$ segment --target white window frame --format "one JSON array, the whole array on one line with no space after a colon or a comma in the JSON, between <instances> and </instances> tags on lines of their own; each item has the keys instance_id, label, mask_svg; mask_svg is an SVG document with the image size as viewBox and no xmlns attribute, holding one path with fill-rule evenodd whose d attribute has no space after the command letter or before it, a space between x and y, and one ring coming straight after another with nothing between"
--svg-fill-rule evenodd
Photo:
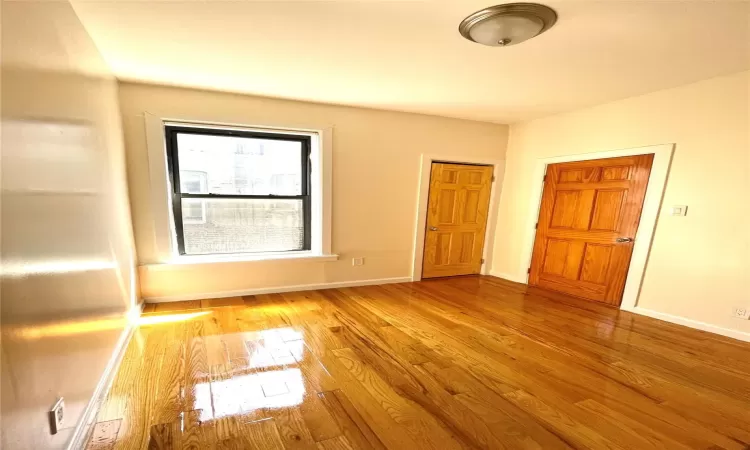
<instances>
[{"instance_id":1,"label":"white window frame","mask_svg":"<svg viewBox=\"0 0 750 450\"><path fill-rule=\"evenodd\" d=\"M332 148L333 128L307 128L228 124L169 118L161 118L149 113L144 114L147 145L152 216L153 223L155 255L152 260L140 261L140 264L180 264L241 261L296 260L300 259L326 261L338 260L338 255L332 253L331 244L332 190ZM305 135L311 137L311 247L310 251L286 252L269 252L233 255L179 255L172 214L171 189L168 172L165 133L165 125L175 125L199 128L225 129Z\"/></svg>"}]
</instances>

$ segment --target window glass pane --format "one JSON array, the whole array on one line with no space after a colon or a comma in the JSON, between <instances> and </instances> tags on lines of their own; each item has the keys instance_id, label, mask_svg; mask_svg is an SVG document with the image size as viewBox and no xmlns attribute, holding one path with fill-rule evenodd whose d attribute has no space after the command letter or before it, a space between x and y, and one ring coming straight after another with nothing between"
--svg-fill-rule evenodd
<instances>
[{"instance_id":1,"label":"window glass pane","mask_svg":"<svg viewBox=\"0 0 750 450\"><path fill-rule=\"evenodd\" d=\"M205 223L205 216L206 204L205 200L199 200L185 199L188 201L183 201L182 206L183 216L183 223Z\"/></svg>"},{"instance_id":2,"label":"window glass pane","mask_svg":"<svg viewBox=\"0 0 750 450\"><path fill-rule=\"evenodd\" d=\"M207 173L203 172L186 170L181 170L180 179L182 193L200 194L204 194L208 193L207 182Z\"/></svg>"},{"instance_id":3,"label":"window glass pane","mask_svg":"<svg viewBox=\"0 0 750 450\"><path fill-rule=\"evenodd\" d=\"M252 199L194 199L182 198L182 205L185 254L243 253L299 250L303 249L304 238L303 200Z\"/></svg>"},{"instance_id":4,"label":"window glass pane","mask_svg":"<svg viewBox=\"0 0 750 450\"><path fill-rule=\"evenodd\" d=\"M302 175L301 170L302 142L292 141L226 136L217 136L177 133L177 139L181 189L187 193L207 193L229 195L302 195Z\"/></svg>"}]
</instances>

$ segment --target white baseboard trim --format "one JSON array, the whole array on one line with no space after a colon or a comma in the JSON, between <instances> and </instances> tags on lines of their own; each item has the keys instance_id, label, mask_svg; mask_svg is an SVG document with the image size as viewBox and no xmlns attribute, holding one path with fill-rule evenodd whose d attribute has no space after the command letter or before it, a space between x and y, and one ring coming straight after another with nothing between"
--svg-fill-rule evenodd
<instances>
[{"instance_id":1,"label":"white baseboard trim","mask_svg":"<svg viewBox=\"0 0 750 450\"><path fill-rule=\"evenodd\" d=\"M81 419L75 429L67 448L67 450L79 450L84 448L96 422L96 416L100 407L106 399L123 358L126 350L137 326L138 319L141 315L144 303L142 302L134 307L127 314L127 324L125 328L122 332L113 352L112 356L108 362L90 400L85 409Z\"/></svg>"},{"instance_id":2,"label":"white baseboard trim","mask_svg":"<svg viewBox=\"0 0 750 450\"><path fill-rule=\"evenodd\" d=\"M722 327L715 325L686 318L635 306L631 307L624 306L620 308L622 310L668 322L716 334L747 342L750 342L750 333ZM510 274L499 272L492 272L491 270L490 275L507 280L523 284L527 284L527 280Z\"/></svg>"},{"instance_id":3,"label":"white baseboard trim","mask_svg":"<svg viewBox=\"0 0 750 450\"><path fill-rule=\"evenodd\" d=\"M722 327L715 325L665 313L639 307L623 308L621 310L626 311L680 325L736 339L741 341L750 342L750 333Z\"/></svg>"},{"instance_id":4,"label":"white baseboard trim","mask_svg":"<svg viewBox=\"0 0 750 450\"><path fill-rule=\"evenodd\" d=\"M395 278L387 278L323 283L300 285L281 286L264 288L256 288L240 290L210 292L204 293L154 297L149 297L145 298L145 302L150 303L163 303L181 301L221 298L289 292L328 289L350 287L374 285L412 282L411 277L399 277Z\"/></svg>"},{"instance_id":5,"label":"white baseboard trim","mask_svg":"<svg viewBox=\"0 0 750 450\"><path fill-rule=\"evenodd\" d=\"M738 330L726 328L711 324L665 313L640 307L629 307L623 306L620 310L626 311L680 325L728 337L746 342L750 342L750 333ZM492 272L491 270L490 275L507 280L523 284L527 284L525 277L521 278L510 274L499 272Z\"/></svg>"},{"instance_id":6,"label":"white baseboard trim","mask_svg":"<svg viewBox=\"0 0 750 450\"><path fill-rule=\"evenodd\" d=\"M490 275L510 281L523 284L527 284L527 280L526 277L518 277L507 273L497 272L490 271Z\"/></svg>"}]
</instances>

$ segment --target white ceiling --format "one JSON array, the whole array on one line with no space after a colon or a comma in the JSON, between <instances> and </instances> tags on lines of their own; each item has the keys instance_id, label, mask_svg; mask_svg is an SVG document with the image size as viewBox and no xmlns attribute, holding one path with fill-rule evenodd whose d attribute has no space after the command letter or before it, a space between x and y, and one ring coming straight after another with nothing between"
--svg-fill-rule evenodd
<instances>
[{"instance_id":1,"label":"white ceiling","mask_svg":"<svg viewBox=\"0 0 750 450\"><path fill-rule=\"evenodd\" d=\"M544 2L558 11L559 21L550 31L525 43L507 48L484 47L461 38L456 26L468 14L494 3L490 0L455 0L207 1L104 1L73 0L75 10L119 79L201 88L276 97L406 111L504 123L509 123L650 92L724 74L750 69L750 1L618 0L569 0Z\"/></svg>"}]
</instances>

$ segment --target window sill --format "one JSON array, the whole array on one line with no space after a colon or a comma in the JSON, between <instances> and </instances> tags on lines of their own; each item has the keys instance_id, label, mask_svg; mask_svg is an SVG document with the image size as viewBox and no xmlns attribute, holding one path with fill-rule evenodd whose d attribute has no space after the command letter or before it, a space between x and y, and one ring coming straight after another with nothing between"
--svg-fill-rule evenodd
<instances>
[{"instance_id":1,"label":"window sill","mask_svg":"<svg viewBox=\"0 0 750 450\"><path fill-rule=\"evenodd\" d=\"M335 261L339 259L339 256L335 254L319 254L307 251L294 252L267 253L252 255L200 255L178 256L168 263L154 264L147 264L143 266L149 270L164 270L175 266L188 265L213 264L232 263L265 262L278 261L303 262L320 262Z\"/></svg>"}]
</instances>

